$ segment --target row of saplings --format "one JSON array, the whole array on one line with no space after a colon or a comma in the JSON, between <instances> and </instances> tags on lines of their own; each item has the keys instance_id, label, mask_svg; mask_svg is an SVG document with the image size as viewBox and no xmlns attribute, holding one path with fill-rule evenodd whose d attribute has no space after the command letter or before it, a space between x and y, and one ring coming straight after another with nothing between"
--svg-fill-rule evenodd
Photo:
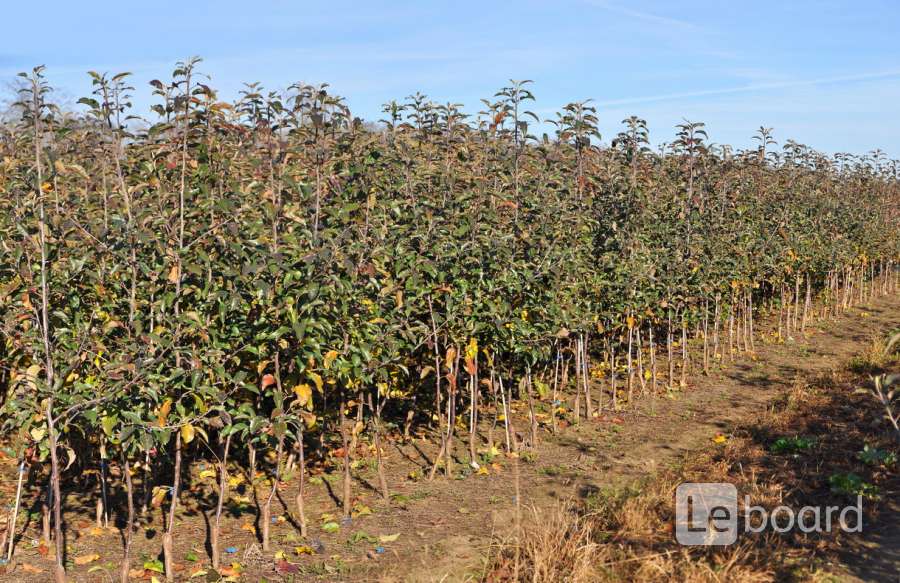
<instances>
[{"instance_id":1,"label":"row of saplings","mask_svg":"<svg viewBox=\"0 0 900 583\"><path fill-rule=\"evenodd\" d=\"M663 305L660 318L627 312L620 330L577 335L563 330L554 343L555 359L533 374L530 369L519 374L520 383L510 382L494 363L489 351L479 348L473 339L464 347L449 346L437 363L444 372L433 376L435 384L428 425L439 445L428 476L432 480L440 468L448 476L453 475L454 437L460 427L468 428L468 466L477 471L484 459L478 452L497 451L494 434L500 431L505 452L517 460L520 447L537 444L540 425L554 433L564 424L598 416L604 409L619 410L639 395L656 395L661 385L669 390L685 386L691 372L709 373L712 366L734 358L735 354L753 351L762 333L755 321L761 312L768 317L765 333L780 340L804 333L812 318L836 316L854 305L897 291L900 277L892 261L883 260L832 271L818 287L803 275L770 290L766 298L754 298L752 286L733 286L731 297L724 302L720 294L702 301L689 325L687 311ZM365 410L371 411L371 432L380 494L390 498L382 456L385 425L393 427L407 439L416 413L414 400L404 414L399 407L388 407L402 423L387 425L382 417L390 395L379 391L340 403L335 432L319 431L315 451L305 452L303 431L296 433L292 448L287 445L287 432L269 427L276 451L268 451L268 473L258 471L258 447L243 447L248 467L230 472L228 460L235 458L231 416L223 410L207 418L207 432L186 426L173 433L179 455L172 461L150 448L140 460L112 459L113 439L87 440L69 446L94 453L101 463L92 469L77 463L67 469L86 491L96 484L96 528L109 528L110 509L124 498L132 517L137 503L145 522L152 521L150 509L167 505L168 520L174 521L182 474L191 468L181 461L190 443L200 444L191 451L201 467L200 477L216 478L213 513L209 532L212 569L224 574L220 536L221 517L231 489L250 490L260 508L260 541L265 552L270 549L271 506L280 484L294 480L298 485L294 522L303 537L308 536L304 497L307 470L340 472L343 515L350 516L354 512L351 475L354 455L371 448L361 447ZM41 508L41 537L37 550L50 553L52 489L46 486L47 472L33 443L19 462L15 494L0 539L8 569L12 567L16 543L26 535L22 528L24 490L37 491L35 505ZM136 573L129 568L134 523L130 520L124 525L125 550L120 572L123 583ZM162 566L168 581L177 575L171 541L165 541ZM172 487L160 486L155 478L171 474L178 467ZM517 418L515 400L526 413ZM481 381L479 368L490 370ZM337 433L340 444L329 443Z\"/></svg>"}]
</instances>

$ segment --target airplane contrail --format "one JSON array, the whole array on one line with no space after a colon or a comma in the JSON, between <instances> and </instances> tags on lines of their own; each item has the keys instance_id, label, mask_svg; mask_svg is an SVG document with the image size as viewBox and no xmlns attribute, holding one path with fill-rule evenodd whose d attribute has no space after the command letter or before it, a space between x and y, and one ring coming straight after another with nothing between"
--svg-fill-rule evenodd
<instances>
[{"instance_id":1,"label":"airplane contrail","mask_svg":"<svg viewBox=\"0 0 900 583\"><path fill-rule=\"evenodd\" d=\"M860 74L828 77L804 80L777 82L761 83L735 87L645 96L597 102L597 105L609 107L621 105L628 105L685 99L699 97L734 94L786 88L831 84L849 83L900 77L900 70Z\"/></svg>"}]
</instances>

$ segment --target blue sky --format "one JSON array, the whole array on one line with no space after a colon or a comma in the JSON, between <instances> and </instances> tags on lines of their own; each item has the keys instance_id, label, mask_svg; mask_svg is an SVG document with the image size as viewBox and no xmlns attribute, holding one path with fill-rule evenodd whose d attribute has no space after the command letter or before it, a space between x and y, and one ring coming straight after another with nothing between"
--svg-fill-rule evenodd
<instances>
[{"instance_id":1,"label":"blue sky","mask_svg":"<svg viewBox=\"0 0 900 583\"><path fill-rule=\"evenodd\" d=\"M86 70L134 72L138 113L147 114L152 101L146 81L168 77L175 61L195 54L205 58L201 68L226 98L234 97L244 81L259 81L271 89L282 89L297 81L330 83L336 92L347 97L354 114L377 120L382 103L420 91L439 102L462 102L472 113L510 79L534 79L535 111L546 118L567 102L593 97L598 107L604 141L615 135L622 119L633 113L648 120L653 142L670 141L681 118L706 122L712 141L746 148L759 125L772 126L780 144L789 137L824 151L863 153L878 147L897 159L900 155L900 3L896 0L663 1L657 0L378 1L220 0L92 1L50 0L39 4L16 2L4 6L5 28L0 47L0 81L11 81L17 72L43 63L60 99L72 103L91 92Z\"/></svg>"}]
</instances>

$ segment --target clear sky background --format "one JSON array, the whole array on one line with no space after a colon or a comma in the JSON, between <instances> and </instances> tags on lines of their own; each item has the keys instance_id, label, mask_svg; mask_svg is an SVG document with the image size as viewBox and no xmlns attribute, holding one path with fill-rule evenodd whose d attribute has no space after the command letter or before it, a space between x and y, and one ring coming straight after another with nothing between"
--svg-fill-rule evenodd
<instances>
[{"instance_id":1,"label":"clear sky background","mask_svg":"<svg viewBox=\"0 0 900 583\"><path fill-rule=\"evenodd\" d=\"M42 2L3 2L4 27L0 43L0 82L11 81L16 73L44 63L61 100L73 103L91 91L86 71L133 71L138 113L146 116L152 100L147 80L168 78L175 61L195 54L205 58L201 67L223 98L234 98L243 82L260 81L270 89L283 89L295 81L330 83L335 92L345 96L355 115L378 120L382 103L420 91L439 102L454 101L476 114L482 97L490 97L510 79L534 79L535 112L546 118L567 102L593 97L598 107L604 142L616 134L624 117L635 114L648 120L653 142L670 141L681 118L706 122L712 141L746 148L759 125L772 126L780 144L790 138L824 151L864 153L877 147L900 159L900 0L768 0L742 1L682 0L351 1L251 0L117 0L46 0Z\"/></svg>"}]
</instances>

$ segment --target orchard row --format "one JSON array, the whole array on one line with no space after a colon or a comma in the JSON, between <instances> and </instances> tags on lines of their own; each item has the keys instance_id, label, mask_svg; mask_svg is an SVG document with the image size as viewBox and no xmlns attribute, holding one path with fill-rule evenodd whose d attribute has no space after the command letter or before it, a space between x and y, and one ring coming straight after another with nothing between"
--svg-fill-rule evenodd
<instances>
[{"instance_id":1,"label":"orchard row","mask_svg":"<svg viewBox=\"0 0 900 583\"><path fill-rule=\"evenodd\" d=\"M128 502L122 575L126 581L135 522L148 497L168 505L163 541L166 575L174 577L172 547L184 468L201 459L215 462L218 502L211 530L212 564L220 565L219 525L231 466L262 476L261 543L268 550L271 506L280 479L297 483L296 518L305 536L304 489L313 460L339 459L345 513L351 512L351 461L361 439L373 443L381 493L390 496L381 445L387 437L425 431L441 444L431 472L454 473L455 440L463 441L471 469L496 429L510 454L537 442L540 432L628 406L640 395L675 389L760 341L763 317L779 340L802 333L809 320L897 288L898 165L881 154L826 156L795 142L776 145L769 129L761 127L750 152L710 144L702 123L685 122L668 145L652 150L646 124L634 116L602 147L591 102L574 102L546 121L528 110L534 99L529 82L512 82L470 115L454 104L436 104L419 94L386 105L379 123L363 122L325 86L298 84L277 93L249 84L235 102L222 101L192 60L179 64L168 82L151 82L156 104L146 120L132 109L129 75L91 74L94 90L77 113L58 109L41 67L21 77L20 100L0 130L0 413L4 438L31 479L46 480L44 538L56 542L57 581L65 580L60 492L84 469L100 468L99 514L108 516L108 489L117 488ZM11 510L7 552L12 556L20 496ZM528 412L515 421L511 403Z\"/></svg>"}]
</instances>

